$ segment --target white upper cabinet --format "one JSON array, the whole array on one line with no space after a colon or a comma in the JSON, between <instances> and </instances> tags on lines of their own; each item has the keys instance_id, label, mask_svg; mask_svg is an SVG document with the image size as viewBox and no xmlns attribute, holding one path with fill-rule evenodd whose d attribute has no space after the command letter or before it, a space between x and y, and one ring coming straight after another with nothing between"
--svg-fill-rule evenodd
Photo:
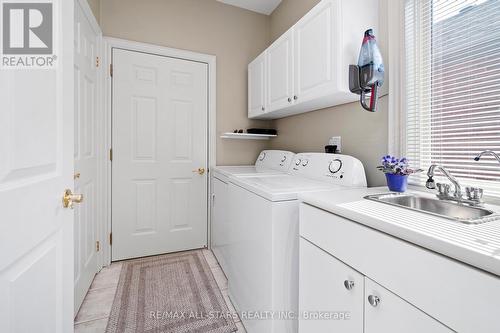
<instances>
[{"instance_id":1,"label":"white upper cabinet","mask_svg":"<svg viewBox=\"0 0 500 333\"><path fill-rule=\"evenodd\" d=\"M273 43L267 50L267 112L270 112L282 109L290 106L293 102L293 71L294 57L293 34L293 30L290 30Z\"/></svg>"},{"instance_id":2,"label":"white upper cabinet","mask_svg":"<svg viewBox=\"0 0 500 333\"><path fill-rule=\"evenodd\" d=\"M378 20L378 0L323 0L271 45L264 54L267 66L264 68L267 78L265 87L267 98L264 112L256 113L249 107L249 118L274 119L356 101L360 97L349 92L348 71L349 64L356 64L365 29L373 28L377 34ZM248 67L253 67L254 61ZM249 76L249 85L252 80Z\"/></svg>"},{"instance_id":3,"label":"white upper cabinet","mask_svg":"<svg viewBox=\"0 0 500 333\"><path fill-rule=\"evenodd\" d=\"M265 76L266 72L265 68L266 64L266 51L260 55L253 61L249 64L248 69L248 110L249 118L258 117L264 113L266 109L266 100L265 96L266 92L266 80Z\"/></svg>"},{"instance_id":4,"label":"white upper cabinet","mask_svg":"<svg viewBox=\"0 0 500 333\"><path fill-rule=\"evenodd\" d=\"M333 62L335 49L339 42L334 39L338 38L335 30L338 19L334 16L338 14L338 7L334 1L323 1L299 21L294 28L295 46L295 74L294 78L295 88L295 95L299 101L306 101L327 95L337 89L337 81L336 74L342 68L335 68L335 63Z\"/></svg>"}]
</instances>

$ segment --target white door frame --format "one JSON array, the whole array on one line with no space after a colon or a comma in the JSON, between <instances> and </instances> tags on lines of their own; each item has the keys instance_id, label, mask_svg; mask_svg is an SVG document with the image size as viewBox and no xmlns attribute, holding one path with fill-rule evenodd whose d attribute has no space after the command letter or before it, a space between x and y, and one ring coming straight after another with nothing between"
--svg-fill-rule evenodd
<instances>
[{"instance_id":1,"label":"white door frame","mask_svg":"<svg viewBox=\"0 0 500 333\"><path fill-rule=\"evenodd\" d=\"M104 37L104 59L102 68L107 69L107 74L103 75L105 91L104 95L105 118L104 122L105 130L105 151L110 152L112 139L111 133L112 125L111 119L112 109L112 81L109 71L112 58L112 50L115 48L163 56L200 62L208 65L208 159L209 173L207 178L208 184L207 203L207 244L210 244L211 213L210 197L211 189L210 172L215 165L216 157L216 56L212 55L177 49L151 44L136 42L127 40L108 37ZM111 226L111 163L109 156L105 159L106 167L106 171L104 175L105 197L104 205L106 214L106 226L104 235L110 235L112 229ZM102 253L104 265L111 264L111 246L109 237L106 242L102 242Z\"/></svg>"}]
</instances>

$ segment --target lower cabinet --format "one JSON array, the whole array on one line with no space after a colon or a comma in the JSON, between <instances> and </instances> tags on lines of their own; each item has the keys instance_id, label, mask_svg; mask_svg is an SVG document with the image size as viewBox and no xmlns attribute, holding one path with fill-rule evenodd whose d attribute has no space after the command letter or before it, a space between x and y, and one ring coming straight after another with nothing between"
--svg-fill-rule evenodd
<instances>
[{"instance_id":1,"label":"lower cabinet","mask_svg":"<svg viewBox=\"0 0 500 333\"><path fill-rule=\"evenodd\" d=\"M300 244L300 272L299 305L300 312L299 333L329 333L333 332L356 333L444 333L453 331L399 297L308 241L301 237Z\"/></svg>"},{"instance_id":2,"label":"lower cabinet","mask_svg":"<svg viewBox=\"0 0 500 333\"><path fill-rule=\"evenodd\" d=\"M364 333L439 333L448 333L453 331L399 297L373 281L365 277L365 328Z\"/></svg>"},{"instance_id":3,"label":"lower cabinet","mask_svg":"<svg viewBox=\"0 0 500 333\"><path fill-rule=\"evenodd\" d=\"M299 312L300 316L299 325L299 332L308 333L312 332L319 333L324 332L363 333L363 309L364 287L364 276L301 237L300 241Z\"/></svg>"}]
</instances>

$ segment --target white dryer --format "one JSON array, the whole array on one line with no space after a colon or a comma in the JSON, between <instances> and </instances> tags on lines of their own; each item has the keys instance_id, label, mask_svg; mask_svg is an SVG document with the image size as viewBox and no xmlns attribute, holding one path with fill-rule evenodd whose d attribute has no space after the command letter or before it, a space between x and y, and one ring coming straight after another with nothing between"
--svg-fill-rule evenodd
<instances>
[{"instance_id":1,"label":"white dryer","mask_svg":"<svg viewBox=\"0 0 500 333\"><path fill-rule=\"evenodd\" d=\"M298 309L299 237L299 209L298 194L311 191L338 190L359 187L366 187L366 178L362 163L352 156L318 153L303 153L297 154L288 174L263 177L258 176L241 178L231 177L228 193L229 212L228 217L232 225L229 236L228 255L229 294L235 306L240 313L245 327L249 333L294 333L298 331L297 321Z\"/></svg>"},{"instance_id":2,"label":"white dryer","mask_svg":"<svg viewBox=\"0 0 500 333\"><path fill-rule=\"evenodd\" d=\"M229 241L229 237L228 232L231 226L228 222L227 216L228 204L227 190L230 177L241 177L266 176L284 174L289 170L294 158L295 154L289 151L273 150L264 150L259 155L254 165L242 166L217 166L211 170L212 192L211 205L212 203L211 243L212 249L221 267L227 275L227 245Z\"/></svg>"}]
</instances>

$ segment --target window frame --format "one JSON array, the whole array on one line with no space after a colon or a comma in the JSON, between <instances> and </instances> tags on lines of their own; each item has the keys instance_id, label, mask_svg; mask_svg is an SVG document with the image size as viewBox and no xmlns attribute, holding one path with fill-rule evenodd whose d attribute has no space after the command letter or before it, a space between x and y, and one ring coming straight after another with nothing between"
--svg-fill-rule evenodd
<instances>
[{"instance_id":1,"label":"window frame","mask_svg":"<svg viewBox=\"0 0 500 333\"><path fill-rule=\"evenodd\" d=\"M404 97L407 91L406 82L406 48L405 37L406 33L405 28L405 0L401 1L396 1L388 7L388 38L389 42L388 49L389 67L389 83L388 130L388 153L397 156L405 156L407 151L407 143L406 122L407 112ZM500 197L490 195L486 192L484 196L485 202L500 205ZM432 0L420 0L418 12L422 12L428 6L432 6ZM410 188L417 190L422 190L428 192L435 192L426 189L424 185L414 184L410 181ZM422 165L425 174L430 163L427 165ZM418 51L419 59L423 59L424 55ZM427 75L431 76L430 69Z\"/></svg>"}]
</instances>

